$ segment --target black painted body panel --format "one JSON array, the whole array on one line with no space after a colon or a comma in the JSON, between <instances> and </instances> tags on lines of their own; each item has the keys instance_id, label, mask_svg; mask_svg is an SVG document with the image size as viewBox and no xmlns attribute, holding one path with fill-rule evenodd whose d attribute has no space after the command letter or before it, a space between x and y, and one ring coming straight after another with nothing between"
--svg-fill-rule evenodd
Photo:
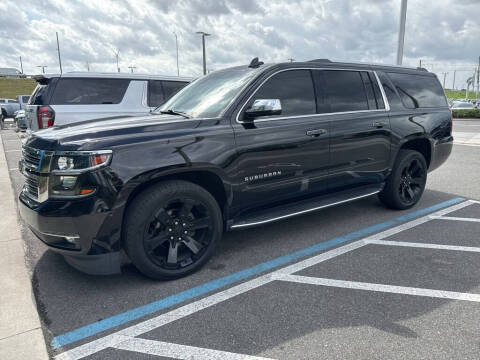
<instances>
[{"instance_id":1,"label":"black painted body panel","mask_svg":"<svg viewBox=\"0 0 480 360\"><path fill-rule=\"evenodd\" d=\"M30 226L42 232L81 232L82 254L117 252L121 247L122 224L127 204L141 187L169 176L200 171L210 173L219 179L226 199L223 209L225 224L240 215L275 204L292 201L296 199L341 191L351 187L383 183L394 165L398 151L407 141L420 139L428 142L431 152L430 171L439 166L447 159L452 147L451 128L451 114L448 107L431 109L408 109L400 106L394 107L389 111L379 110L347 114L324 114L299 119L270 121L245 124L236 121L237 115L248 97L263 79L278 70L292 68L341 68L375 70L382 78L387 67L331 63L315 63L311 62L265 66L265 70L236 98L222 117L215 119L186 119L181 116L153 115L135 118L120 118L86 122L37 132L27 140L26 145L40 150L113 150L111 165L93 173L98 189L93 196L79 200L57 201L50 200L36 206L21 198L22 212ZM306 136L306 131L319 128L325 129L327 134L317 137ZM373 125L373 121L383 121L385 126L378 128ZM415 73L420 70L397 69L401 72ZM64 253L72 251L53 248Z\"/></svg>"}]
</instances>

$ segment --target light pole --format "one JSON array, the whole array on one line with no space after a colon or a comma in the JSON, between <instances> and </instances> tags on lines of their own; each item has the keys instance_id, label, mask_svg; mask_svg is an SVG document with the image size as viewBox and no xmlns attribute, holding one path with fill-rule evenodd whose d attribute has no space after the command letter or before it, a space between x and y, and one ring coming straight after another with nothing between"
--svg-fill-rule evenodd
<instances>
[{"instance_id":1,"label":"light pole","mask_svg":"<svg viewBox=\"0 0 480 360\"><path fill-rule=\"evenodd\" d=\"M56 32L57 48L59 62L60 72L62 75L62 69L61 56L59 44L58 32Z\"/></svg>"},{"instance_id":2,"label":"light pole","mask_svg":"<svg viewBox=\"0 0 480 360\"><path fill-rule=\"evenodd\" d=\"M119 63L119 51L121 50L117 49L118 50L114 51L115 56L116 56L117 72L120 72Z\"/></svg>"},{"instance_id":3,"label":"light pole","mask_svg":"<svg viewBox=\"0 0 480 360\"><path fill-rule=\"evenodd\" d=\"M475 99L477 100L478 98L480 83L479 85L480 81L480 55L479 58L479 62L477 70L477 79L476 77L477 83Z\"/></svg>"},{"instance_id":4,"label":"light pole","mask_svg":"<svg viewBox=\"0 0 480 360\"><path fill-rule=\"evenodd\" d=\"M175 37L176 47L176 55L177 71L177 76L179 76L179 55L178 42L178 38L176 33L174 31L173 33Z\"/></svg>"},{"instance_id":5,"label":"light pole","mask_svg":"<svg viewBox=\"0 0 480 360\"><path fill-rule=\"evenodd\" d=\"M445 91L445 87L446 77L448 73L449 72L443 72L443 88Z\"/></svg>"},{"instance_id":6,"label":"light pole","mask_svg":"<svg viewBox=\"0 0 480 360\"><path fill-rule=\"evenodd\" d=\"M45 68L49 66L42 65L38 65L40 66L35 66L41 68L42 68L42 73L45 74Z\"/></svg>"},{"instance_id":7,"label":"light pole","mask_svg":"<svg viewBox=\"0 0 480 360\"><path fill-rule=\"evenodd\" d=\"M296 59L292 58L288 58L287 61L288 59L291 63L292 62Z\"/></svg>"},{"instance_id":8,"label":"light pole","mask_svg":"<svg viewBox=\"0 0 480 360\"><path fill-rule=\"evenodd\" d=\"M19 56L21 69L21 73L23 74L23 65L22 58L23 57Z\"/></svg>"},{"instance_id":9,"label":"light pole","mask_svg":"<svg viewBox=\"0 0 480 360\"><path fill-rule=\"evenodd\" d=\"M407 0L403 0L401 1L400 22L398 39L397 58L397 65L402 65L403 55L404 44L405 30L406 17L407 7Z\"/></svg>"},{"instance_id":10,"label":"light pole","mask_svg":"<svg viewBox=\"0 0 480 360\"><path fill-rule=\"evenodd\" d=\"M206 58L205 41L205 37L208 36L212 35L201 31L198 31L197 34L201 34L202 36L203 57L203 73L205 76L207 72L206 69Z\"/></svg>"},{"instance_id":11,"label":"light pole","mask_svg":"<svg viewBox=\"0 0 480 360\"><path fill-rule=\"evenodd\" d=\"M131 73L135 72L134 71L135 68L136 70L136 66L128 66L129 69L131 69Z\"/></svg>"}]
</instances>

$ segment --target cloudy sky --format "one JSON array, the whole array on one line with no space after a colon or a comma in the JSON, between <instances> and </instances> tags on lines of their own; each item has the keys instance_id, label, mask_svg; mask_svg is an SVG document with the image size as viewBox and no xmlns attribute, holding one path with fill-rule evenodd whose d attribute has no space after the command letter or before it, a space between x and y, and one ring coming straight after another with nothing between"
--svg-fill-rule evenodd
<instances>
[{"instance_id":1,"label":"cloudy sky","mask_svg":"<svg viewBox=\"0 0 480 360\"><path fill-rule=\"evenodd\" d=\"M249 62L255 56L266 62L280 62L292 58L300 61L315 58L360 62L394 63L396 58L400 0L270 0L266 1L244 0L68 0L1 0L0 5L0 67L20 67L18 58L22 55L24 70L28 74L40 72L36 65L48 65L47 72L58 72L55 32L59 32L61 53L64 71L86 70L88 60L91 71L116 71L114 51L119 49L121 71L129 71L128 66L136 66L136 72L175 75L176 71L174 31L178 34L180 71L181 75L200 76L202 56L200 36L195 31L204 31L212 34L207 40L207 69L214 70ZM420 58L427 69L435 71L443 81L443 72L447 72L447 87L451 86L455 68L457 87L464 85L466 78L472 74L480 52L480 0L408 0L407 22L404 64L417 66Z\"/></svg>"}]
</instances>

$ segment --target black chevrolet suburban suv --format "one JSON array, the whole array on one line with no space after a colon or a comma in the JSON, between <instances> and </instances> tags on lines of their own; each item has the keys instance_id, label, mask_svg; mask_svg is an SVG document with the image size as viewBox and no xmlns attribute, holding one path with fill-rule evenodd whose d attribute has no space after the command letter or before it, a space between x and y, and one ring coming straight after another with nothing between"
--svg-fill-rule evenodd
<instances>
[{"instance_id":1,"label":"black chevrolet suburban suv","mask_svg":"<svg viewBox=\"0 0 480 360\"><path fill-rule=\"evenodd\" d=\"M113 118L54 127L31 135L24 144L20 168L26 179L24 188L19 197L21 214L36 236L53 250L62 254L72 266L89 273L106 274L118 272L124 253L143 274L156 279L178 278L199 269L211 256L224 231L256 226L376 194L387 207L406 210L416 204L424 191L427 174L445 162L452 149L452 117L441 86L435 75L423 69L332 62L324 59L296 63L264 64L254 58L251 64L213 72L185 87L152 115L135 118Z\"/></svg>"}]
</instances>

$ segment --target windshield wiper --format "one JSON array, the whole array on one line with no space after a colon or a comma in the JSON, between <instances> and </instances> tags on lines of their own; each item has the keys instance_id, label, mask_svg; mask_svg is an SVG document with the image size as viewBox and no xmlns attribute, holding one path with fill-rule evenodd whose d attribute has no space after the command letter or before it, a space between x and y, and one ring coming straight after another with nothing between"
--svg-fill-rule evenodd
<instances>
[{"instance_id":1,"label":"windshield wiper","mask_svg":"<svg viewBox=\"0 0 480 360\"><path fill-rule=\"evenodd\" d=\"M185 113L185 112L173 110L174 109L168 109L166 110L161 110L160 113L163 114L179 115L182 116L187 119L190 119L190 116Z\"/></svg>"}]
</instances>

